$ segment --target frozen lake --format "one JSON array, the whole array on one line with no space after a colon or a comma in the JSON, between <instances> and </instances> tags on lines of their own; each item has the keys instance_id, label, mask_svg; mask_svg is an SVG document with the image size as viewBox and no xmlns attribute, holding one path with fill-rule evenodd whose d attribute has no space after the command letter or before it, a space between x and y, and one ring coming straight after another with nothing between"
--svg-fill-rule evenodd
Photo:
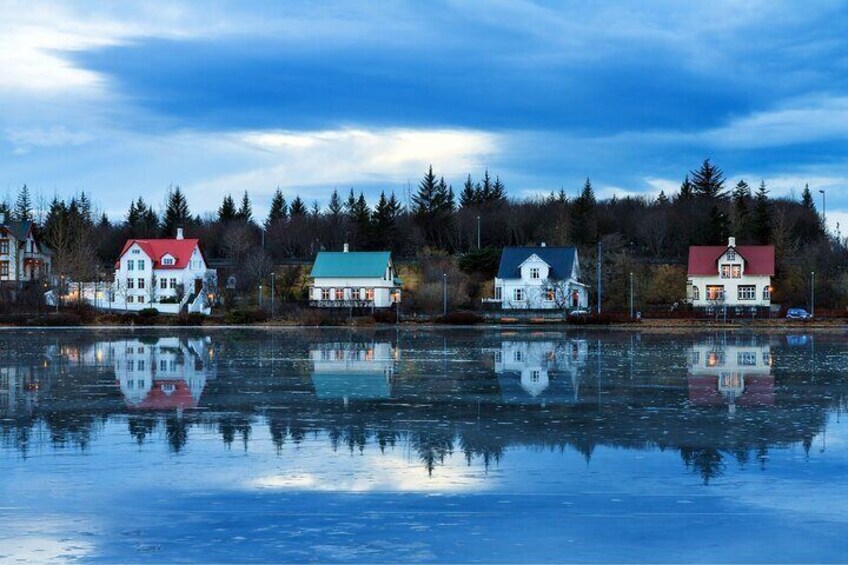
<instances>
[{"instance_id":1,"label":"frozen lake","mask_svg":"<svg viewBox=\"0 0 848 565\"><path fill-rule=\"evenodd\" d=\"M722 332L693 334L522 330L221 330L0 330L0 561L80 560L87 562L257 561L380 562L844 562L848 556L848 341L845 333L767 334Z\"/></svg>"}]
</instances>

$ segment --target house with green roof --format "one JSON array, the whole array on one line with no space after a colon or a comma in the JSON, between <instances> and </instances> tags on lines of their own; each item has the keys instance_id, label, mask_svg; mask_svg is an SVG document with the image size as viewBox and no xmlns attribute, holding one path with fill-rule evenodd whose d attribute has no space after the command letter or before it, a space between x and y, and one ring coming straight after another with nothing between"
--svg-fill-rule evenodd
<instances>
[{"instance_id":1,"label":"house with green roof","mask_svg":"<svg viewBox=\"0 0 848 565\"><path fill-rule=\"evenodd\" d=\"M52 252L40 239L37 235L34 223L30 220L22 221L10 221L4 213L0 213L0 282L23 282L40 280L50 275L52 259Z\"/></svg>"},{"instance_id":2,"label":"house with green roof","mask_svg":"<svg viewBox=\"0 0 848 565\"><path fill-rule=\"evenodd\" d=\"M328 308L388 308L400 302L402 283L398 277L389 251L351 252L346 243L342 252L319 252L317 256L311 272L313 284L310 290L310 304L315 307Z\"/></svg>"}]
</instances>

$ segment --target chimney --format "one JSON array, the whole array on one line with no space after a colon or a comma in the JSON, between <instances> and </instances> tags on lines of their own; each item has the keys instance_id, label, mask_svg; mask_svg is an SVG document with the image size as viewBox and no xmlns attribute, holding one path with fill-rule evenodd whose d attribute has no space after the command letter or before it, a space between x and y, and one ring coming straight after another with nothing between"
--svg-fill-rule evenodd
<instances>
[{"instance_id":1,"label":"chimney","mask_svg":"<svg viewBox=\"0 0 848 565\"><path fill-rule=\"evenodd\" d=\"M176 239L179 240L183 240L184 238L184 233L183 228L179 227L178 229L177 227Z\"/></svg>"},{"instance_id":2,"label":"chimney","mask_svg":"<svg viewBox=\"0 0 848 565\"><path fill-rule=\"evenodd\" d=\"M546 247L546 242L542 241L544 242L541 242L540 247Z\"/></svg>"},{"instance_id":3,"label":"chimney","mask_svg":"<svg viewBox=\"0 0 848 565\"><path fill-rule=\"evenodd\" d=\"M736 238L731 236L728 241L728 247L732 247L735 248L736 246Z\"/></svg>"},{"instance_id":4,"label":"chimney","mask_svg":"<svg viewBox=\"0 0 848 565\"><path fill-rule=\"evenodd\" d=\"M343 245L343 251L344 253L348 253L349 251L349 245L346 241Z\"/></svg>"}]
</instances>

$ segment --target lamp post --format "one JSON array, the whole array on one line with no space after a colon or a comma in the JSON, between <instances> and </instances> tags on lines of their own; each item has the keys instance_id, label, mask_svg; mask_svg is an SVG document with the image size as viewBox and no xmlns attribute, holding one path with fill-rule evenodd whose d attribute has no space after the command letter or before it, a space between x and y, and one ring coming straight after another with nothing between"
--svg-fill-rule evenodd
<instances>
[{"instance_id":1,"label":"lamp post","mask_svg":"<svg viewBox=\"0 0 848 565\"><path fill-rule=\"evenodd\" d=\"M601 313L602 287L602 280L601 276L602 272L602 243L599 239L597 246L597 314L600 315Z\"/></svg>"},{"instance_id":2,"label":"lamp post","mask_svg":"<svg viewBox=\"0 0 848 565\"><path fill-rule=\"evenodd\" d=\"M828 231L826 221L827 221L826 214L826 194L825 190L821 189L820 188L819 192L822 196L822 213L825 233Z\"/></svg>"},{"instance_id":3,"label":"lamp post","mask_svg":"<svg viewBox=\"0 0 848 565\"><path fill-rule=\"evenodd\" d=\"M265 249L265 236L266 230L264 226L260 226L261 234L261 245L263 252Z\"/></svg>"},{"instance_id":4,"label":"lamp post","mask_svg":"<svg viewBox=\"0 0 848 565\"><path fill-rule=\"evenodd\" d=\"M481 219L480 215L477 215L477 249L480 250L481 248Z\"/></svg>"},{"instance_id":5,"label":"lamp post","mask_svg":"<svg viewBox=\"0 0 848 565\"><path fill-rule=\"evenodd\" d=\"M271 317L273 318L275 314L275 277L276 273L272 269L271 278Z\"/></svg>"},{"instance_id":6,"label":"lamp post","mask_svg":"<svg viewBox=\"0 0 848 565\"><path fill-rule=\"evenodd\" d=\"M258 305L260 309L262 306L262 284L260 281L258 289Z\"/></svg>"},{"instance_id":7,"label":"lamp post","mask_svg":"<svg viewBox=\"0 0 848 565\"><path fill-rule=\"evenodd\" d=\"M811 271L811 289L810 291L811 293L810 299L811 309L810 315L814 317L815 315L815 271Z\"/></svg>"},{"instance_id":8,"label":"lamp post","mask_svg":"<svg viewBox=\"0 0 848 565\"><path fill-rule=\"evenodd\" d=\"M634 286L633 273L631 272L629 273L630 285L630 318L632 319L634 316Z\"/></svg>"},{"instance_id":9,"label":"lamp post","mask_svg":"<svg viewBox=\"0 0 848 565\"><path fill-rule=\"evenodd\" d=\"M443 273L443 316L446 316L447 312L447 286L446 273Z\"/></svg>"}]
</instances>

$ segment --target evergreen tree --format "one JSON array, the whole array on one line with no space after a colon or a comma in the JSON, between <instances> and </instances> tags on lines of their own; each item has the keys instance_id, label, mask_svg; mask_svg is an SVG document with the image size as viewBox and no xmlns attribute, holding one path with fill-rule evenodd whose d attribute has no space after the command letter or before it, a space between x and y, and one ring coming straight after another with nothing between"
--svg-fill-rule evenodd
<instances>
[{"instance_id":1,"label":"evergreen tree","mask_svg":"<svg viewBox=\"0 0 848 565\"><path fill-rule=\"evenodd\" d=\"M252 205L247 191L245 191L237 214L237 219L247 223L252 223L253 219Z\"/></svg>"},{"instance_id":2,"label":"evergreen tree","mask_svg":"<svg viewBox=\"0 0 848 565\"><path fill-rule=\"evenodd\" d=\"M266 229L270 229L273 225L286 220L288 213L287 204L281 190L277 188L272 199L269 213L265 223Z\"/></svg>"},{"instance_id":3,"label":"evergreen tree","mask_svg":"<svg viewBox=\"0 0 848 565\"><path fill-rule=\"evenodd\" d=\"M166 208L163 219L161 229L164 238L173 238L176 234L177 228L186 227L191 218L187 200L178 185L173 190L169 190Z\"/></svg>"},{"instance_id":4,"label":"evergreen tree","mask_svg":"<svg viewBox=\"0 0 848 565\"><path fill-rule=\"evenodd\" d=\"M669 199L666 195L663 189L661 191L657 198L657 204L661 206L665 206L669 204Z\"/></svg>"},{"instance_id":5,"label":"evergreen tree","mask_svg":"<svg viewBox=\"0 0 848 565\"><path fill-rule=\"evenodd\" d=\"M305 204L302 199L297 195L290 205L289 213L292 218L297 217L304 217L307 213L307 208Z\"/></svg>"},{"instance_id":6,"label":"evergreen tree","mask_svg":"<svg viewBox=\"0 0 848 565\"><path fill-rule=\"evenodd\" d=\"M721 245L726 243L729 235L728 230L728 223L726 215L719 206L718 204L713 204L710 209L706 229L706 233L704 237L704 243L711 245Z\"/></svg>"},{"instance_id":7,"label":"evergreen tree","mask_svg":"<svg viewBox=\"0 0 848 565\"><path fill-rule=\"evenodd\" d=\"M356 197L353 189L351 188L346 202L344 206L345 212L352 221L354 215L354 211L356 206Z\"/></svg>"},{"instance_id":8,"label":"evergreen tree","mask_svg":"<svg viewBox=\"0 0 848 565\"><path fill-rule=\"evenodd\" d=\"M0 201L0 214L4 217L7 222L13 219L11 210L8 204L4 201Z\"/></svg>"},{"instance_id":9,"label":"evergreen tree","mask_svg":"<svg viewBox=\"0 0 848 565\"><path fill-rule=\"evenodd\" d=\"M14 219L21 222L33 220L33 210L32 203L28 187L24 184L17 197L14 213Z\"/></svg>"},{"instance_id":10,"label":"evergreen tree","mask_svg":"<svg viewBox=\"0 0 848 565\"><path fill-rule=\"evenodd\" d=\"M492 197L493 189L493 184L489 174L488 169L485 169L484 175L482 181L482 186L478 190L479 194L478 199L481 204L485 204L489 203Z\"/></svg>"},{"instance_id":11,"label":"evergreen tree","mask_svg":"<svg viewBox=\"0 0 848 565\"><path fill-rule=\"evenodd\" d=\"M597 229L596 208L597 204L591 182L587 177L582 191L579 197L575 199L571 208L571 239L577 243L585 245L594 242L597 238Z\"/></svg>"},{"instance_id":12,"label":"evergreen tree","mask_svg":"<svg viewBox=\"0 0 848 565\"><path fill-rule=\"evenodd\" d=\"M506 190L504 185L497 175L495 181L492 187L492 192L491 196L490 201L496 203L504 202L506 199Z\"/></svg>"},{"instance_id":13,"label":"evergreen tree","mask_svg":"<svg viewBox=\"0 0 848 565\"><path fill-rule=\"evenodd\" d=\"M379 200L372 215L371 230L372 236L371 238L372 246L382 245L387 246L391 250L395 248L397 236L397 228L396 223L397 219L396 200L393 204L394 194L387 200L385 192L381 192Z\"/></svg>"},{"instance_id":14,"label":"evergreen tree","mask_svg":"<svg viewBox=\"0 0 848 565\"><path fill-rule=\"evenodd\" d=\"M752 223L752 234L756 243L763 245L769 244L771 239L771 223L770 204L768 196L768 191L764 182L765 181L761 181L755 199Z\"/></svg>"},{"instance_id":15,"label":"evergreen tree","mask_svg":"<svg viewBox=\"0 0 848 565\"><path fill-rule=\"evenodd\" d=\"M337 223L339 218L341 215L344 207L339 196L338 192L335 188L329 200L328 209L331 217L334 221L334 223Z\"/></svg>"},{"instance_id":16,"label":"evergreen tree","mask_svg":"<svg viewBox=\"0 0 848 565\"><path fill-rule=\"evenodd\" d=\"M359 246L367 247L370 236L371 216L371 212L363 193L361 191L359 196L355 201L351 213L351 217L352 223L356 230L357 236L357 242Z\"/></svg>"},{"instance_id":17,"label":"evergreen tree","mask_svg":"<svg viewBox=\"0 0 848 565\"><path fill-rule=\"evenodd\" d=\"M463 185L463 188L460 194L460 206L464 208L476 207L479 203L479 194L474 185L470 173Z\"/></svg>"},{"instance_id":18,"label":"evergreen tree","mask_svg":"<svg viewBox=\"0 0 848 565\"><path fill-rule=\"evenodd\" d=\"M804 208L809 211L815 213L816 211L814 200L810 190L808 184L806 184L802 192L801 203Z\"/></svg>"},{"instance_id":19,"label":"evergreen tree","mask_svg":"<svg viewBox=\"0 0 848 565\"><path fill-rule=\"evenodd\" d=\"M80 217L85 226L93 226L93 205L90 199L83 190L80 195L78 202Z\"/></svg>"},{"instance_id":20,"label":"evergreen tree","mask_svg":"<svg viewBox=\"0 0 848 565\"><path fill-rule=\"evenodd\" d=\"M745 239L749 231L749 202L751 198L751 191L749 186L744 179L739 181L732 191L733 217L732 223L734 235L739 238Z\"/></svg>"},{"instance_id":21,"label":"evergreen tree","mask_svg":"<svg viewBox=\"0 0 848 565\"><path fill-rule=\"evenodd\" d=\"M723 196L723 190L725 178L723 172L711 163L709 158L704 160L701 168L696 171L692 171L692 184L695 195L702 197L713 198L719 198Z\"/></svg>"},{"instance_id":22,"label":"evergreen tree","mask_svg":"<svg viewBox=\"0 0 848 565\"><path fill-rule=\"evenodd\" d=\"M230 222L236 219L237 215L236 207L232 196L229 194L224 197L221 205L218 210L218 221L224 223Z\"/></svg>"},{"instance_id":23,"label":"evergreen tree","mask_svg":"<svg viewBox=\"0 0 848 565\"><path fill-rule=\"evenodd\" d=\"M412 196L413 212L415 219L425 236L425 241L429 244L442 247L446 246L446 236L452 220L453 202L452 190L447 186L443 178L438 182L431 166L419 184L418 192Z\"/></svg>"},{"instance_id":24,"label":"evergreen tree","mask_svg":"<svg viewBox=\"0 0 848 565\"><path fill-rule=\"evenodd\" d=\"M694 194L694 189L690 181L688 173L684 179L681 185L679 195L680 199L687 199L691 198Z\"/></svg>"}]
</instances>

